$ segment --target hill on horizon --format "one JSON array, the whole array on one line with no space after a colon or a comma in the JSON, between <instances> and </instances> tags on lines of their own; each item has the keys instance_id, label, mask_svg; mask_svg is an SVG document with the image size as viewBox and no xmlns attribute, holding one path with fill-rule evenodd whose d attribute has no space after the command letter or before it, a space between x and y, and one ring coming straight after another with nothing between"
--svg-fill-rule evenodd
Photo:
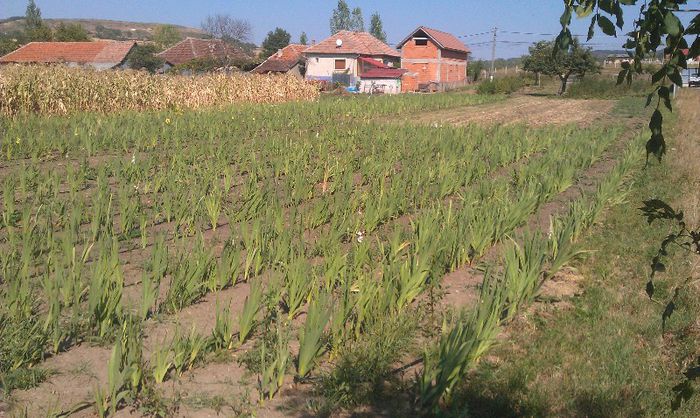
<instances>
[{"instance_id":1,"label":"hill on horizon","mask_svg":"<svg viewBox=\"0 0 700 418\"><path fill-rule=\"evenodd\" d=\"M155 29L164 23L122 21L105 19L48 19L43 19L46 24L53 29L61 23L68 24L81 24L93 38L102 39L147 41L152 40ZM0 33L9 34L16 32L22 31L24 27L24 17L12 17L0 20ZM205 38L209 36L200 29L179 25L173 25L180 33L182 37L188 37Z\"/></svg>"}]
</instances>

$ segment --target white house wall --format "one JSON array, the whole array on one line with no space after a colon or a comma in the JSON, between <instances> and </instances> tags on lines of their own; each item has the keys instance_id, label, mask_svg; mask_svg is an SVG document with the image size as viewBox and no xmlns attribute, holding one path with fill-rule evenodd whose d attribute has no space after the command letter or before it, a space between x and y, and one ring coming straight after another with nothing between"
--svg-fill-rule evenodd
<instances>
[{"instance_id":1,"label":"white house wall","mask_svg":"<svg viewBox=\"0 0 700 418\"><path fill-rule=\"evenodd\" d=\"M341 55L343 54L333 55L315 55L311 54L307 56L306 67L306 79L313 80L332 81L333 74L349 74L353 80L353 85L358 79L358 68L356 56ZM346 71L335 70L335 59L346 59Z\"/></svg>"},{"instance_id":2,"label":"white house wall","mask_svg":"<svg viewBox=\"0 0 700 418\"><path fill-rule=\"evenodd\" d=\"M360 82L359 92L364 93L368 93L379 92L387 94L397 94L401 92L401 79L396 79L393 78L389 79L362 79Z\"/></svg>"}]
</instances>

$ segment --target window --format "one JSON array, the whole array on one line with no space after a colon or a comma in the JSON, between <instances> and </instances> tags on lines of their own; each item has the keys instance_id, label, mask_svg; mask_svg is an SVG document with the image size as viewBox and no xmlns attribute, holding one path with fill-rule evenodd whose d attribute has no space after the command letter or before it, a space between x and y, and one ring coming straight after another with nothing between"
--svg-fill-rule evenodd
<instances>
[{"instance_id":1,"label":"window","mask_svg":"<svg viewBox=\"0 0 700 418\"><path fill-rule=\"evenodd\" d=\"M346 60L344 59L335 59L335 67L334 65L335 70L345 70L346 68Z\"/></svg>"},{"instance_id":2,"label":"window","mask_svg":"<svg viewBox=\"0 0 700 418\"><path fill-rule=\"evenodd\" d=\"M427 46L428 42L428 39L426 38L415 38L415 42L416 46Z\"/></svg>"}]
</instances>

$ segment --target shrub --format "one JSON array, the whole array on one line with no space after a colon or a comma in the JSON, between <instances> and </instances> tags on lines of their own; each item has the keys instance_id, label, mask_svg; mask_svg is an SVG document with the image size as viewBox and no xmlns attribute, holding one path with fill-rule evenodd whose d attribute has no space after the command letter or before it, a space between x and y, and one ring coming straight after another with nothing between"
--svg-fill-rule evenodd
<instances>
[{"instance_id":1,"label":"shrub","mask_svg":"<svg viewBox=\"0 0 700 418\"><path fill-rule=\"evenodd\" d=\"M510 94L520 89L526 85L526 81L525 78L516 76L507 76L509 77L496 78L492 81L486 80L479 84L476 91L480 94Z\"/></svg>"},{"instance_id":2,"label":"shrub","mask_svg":"<svg viewBox=\"0 0 700 418\"><path fill-rule=\"evenodd\" d=\"M638 79L633 81L630 85L623 83L618 85L615 79L596 77L594 78L584 78L570 86L565 96L569 98L575 98L586 99L591 98L610 99L614 99L625 96L643 96L649 93L651 84L647 81Z\"/></svg>"}]
</instances>

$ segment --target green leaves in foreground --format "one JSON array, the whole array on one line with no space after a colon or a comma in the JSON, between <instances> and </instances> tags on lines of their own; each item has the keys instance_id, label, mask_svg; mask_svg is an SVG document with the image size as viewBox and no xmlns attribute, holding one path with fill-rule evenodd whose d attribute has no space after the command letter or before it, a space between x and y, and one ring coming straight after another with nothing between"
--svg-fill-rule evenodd
<instances>
[{"instance_id":1,"label":"green leaves in foreground","mask_svg":"<svg viewBox=\"0 0 700 418\"><path fill-rule=\"evenodd\" d=\"M424 369L418 377L418 394L420 407L427 411L435 411L443 398L449 397L451 391L457 383L461 381L468 371L483 354L491 347L500 329L500 320L504 305L504 285L494 280L487 271L482 288L478 305L470 318L460 318L457 322L448 332L443 334L436 353L425 353L424 358Z\"/></svg>"},{"instance_id":2,"label":"green leaves in foreground","mask_svg":"<svg viewBox=\"0 0 700 418\"><path fill-rule=\"evenodd\" d=\"M242 311L239 317L239 344L243 344L251 333L255 324L255 319L262 305L262 295L263 297L262 284L258 281L251 282L250 293L245 300Z\"/></svg>"},{"instance_id":3,"label":"green leaves in foreground","mask_svg":"<svg viewBox=\"0 0 700 418\"><path fill-rule=\"evenodd\" d=\"M316 360L324 352L324 344L322 340L324 329L330 318L332 309L332 303L330 295L324 292L318 295L311 304L309 308L303 330L299 336L299 341L300 345L297 368L297 373L299 377L303 378L309 373Z\"/></svg>"}]
</instances>

